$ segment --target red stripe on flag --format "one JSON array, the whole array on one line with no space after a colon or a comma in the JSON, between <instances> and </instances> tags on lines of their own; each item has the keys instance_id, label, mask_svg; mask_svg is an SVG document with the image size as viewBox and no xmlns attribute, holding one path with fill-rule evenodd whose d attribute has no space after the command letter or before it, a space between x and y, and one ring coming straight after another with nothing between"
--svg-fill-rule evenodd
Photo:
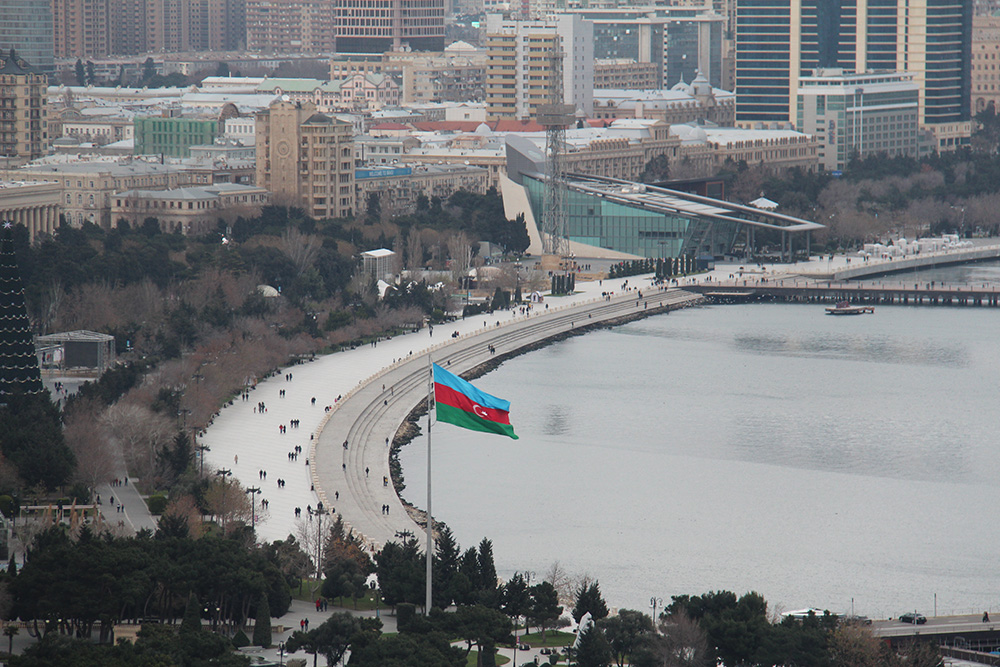
<instances>
[{"instance_id":1,"label":"red stripe on flag","mask_svg":"<svg viewBox=\"0 0 1000 667\"><path fill-rule=\"evenodd\" d=\"M476 403L466 395L440 383L435 383L435 400L439 403L457 408L475 415L486 420L509 425L509 412L485 407Z\"/></svg>"}]
</instances>

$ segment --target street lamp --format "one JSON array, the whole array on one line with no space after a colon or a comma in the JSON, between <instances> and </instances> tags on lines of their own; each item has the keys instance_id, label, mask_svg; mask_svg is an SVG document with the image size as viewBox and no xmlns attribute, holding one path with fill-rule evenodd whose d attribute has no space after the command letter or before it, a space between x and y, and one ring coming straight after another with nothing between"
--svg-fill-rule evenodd
<instances>
[{"instance_id":1,"label":"street lamp","mask_svg":"<svg viewBox=\"0 0 1000 667\"><path fill-rule=\"evenodd\" d=\"M284 666L283 657L285 646L285 642L279 642L278 646L279 650L279 666L282 667Z\"/></svg>"},{"instance_id":2,"label":"street lamp","mask_svg":"<svg viewBox=\"0 0 1000 667\"><path fill-rule=\"evenodd\" d=\"M316 548L317 554L316 558L317 576L318 581L321 575L322 537L322 517L331 513L323 507L323 503L320 501L315 509L307 508L310 515L318 517L317 524L317 543Z\"/></svg>"},{"instance_id":3,"label":"street lamp","mask_svg":"<svg viewBox=\"0 0 1000 667\"><path fill-rule=\"evenodd\" d=\"M200 473L202 477L204 474L204 463L205 453L212 450L206 445L196 445L196 449L200 451Z\"/></svg>"},{"instance_id":4,"label":"street lamp","mask_svg":"<svg viewBox=\"0 0 1000 667\"><path fill-rule=\"evenodd\" d=\"M663 598L654 596L650 600L650 604L652 608L652 617L654 628L654 632L657 632L657 621L656 610L658 606L662 608L663 602Z\"/></svg>"},{"instance_id":5,"label":"street lamp","mask_svg":"<svg viewBox=\"0 0 1000 667\"><path fill-rule=\"evenodd\" d=\"M251 495L252 515L252 529L255 528L255 496L260 493L261 493L261 489L258 487L250 487L245 490L245 492Z\"/></svg>"}]
</instances>

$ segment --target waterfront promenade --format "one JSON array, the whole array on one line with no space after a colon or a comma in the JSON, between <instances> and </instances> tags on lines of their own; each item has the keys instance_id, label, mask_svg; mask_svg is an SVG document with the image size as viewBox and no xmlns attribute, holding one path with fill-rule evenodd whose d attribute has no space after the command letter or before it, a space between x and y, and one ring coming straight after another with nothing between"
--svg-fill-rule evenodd
<instances>
[{"instance_id":1,"label":"waterfront promenade","mask_svg":"<svg viewBox=\"0 0 1000 667\"><path fill-rule=\"evenodd\" d=\"M695 303L702 298L681 290L654 290L648 276L627 278L631 291L621 289L626 279L577 284L578 293L565 297L547 297L545 303L535 303L527 316L515 310L486 314L396 337L279 370L275 375L257 384L248 397L224 408L198 442L209 447L204 468L239 480L243 486L262 489L254 498L258 539L268 541L319 534L331 518L327 515L317 518L310 513L321 501L325 510L334 512L374 550L403 531L419 532L389 482L387 438L395 437L396 429L427 391L427 354L458 374L489 360L491 344L498 356L584 327ZM407 471L410 485L422 489L424 471ZM610 298L601 297L601 292L615 292Z\"/></svg>"}]
</instances>

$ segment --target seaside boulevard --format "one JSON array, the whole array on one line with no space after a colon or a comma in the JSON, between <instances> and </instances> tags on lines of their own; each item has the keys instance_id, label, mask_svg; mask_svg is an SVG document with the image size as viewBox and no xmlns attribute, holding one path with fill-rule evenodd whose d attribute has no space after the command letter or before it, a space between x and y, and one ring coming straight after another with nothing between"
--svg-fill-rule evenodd
<instances>
[{"instance_id":1,"label":"seaside boulevard","mask_svg":"<svg viewBox=\"0 0 1000 667\"><path fill-rule=\"evenodd\" d=\"M350 350L317 358L313 362L291 366L258 383L246 401L238 399L223 409L198 442L209 447L205 461L206 471L228 471L245 486L263 489L256 498L258 539L270 542L320 529L311 513L320 502L362 536L373 553L402 531L419 532L420 528L407 514L389 479L388 443L411 410L427 393L427 356L458 375L491 359L490 345L500 355L582 327L651 313L696 302L701 298L678 289L652 288L649 275L579 284L577 294L534 304L527 317L514 310L480 315ZM421 486L424 471L411 471L411 485ZM609 300L602 297L601 292L615 292ZM267 500L267 509L261 510L261 500ZM263 402L264 412L256 410Z\"/></svg>"}]
</instances>

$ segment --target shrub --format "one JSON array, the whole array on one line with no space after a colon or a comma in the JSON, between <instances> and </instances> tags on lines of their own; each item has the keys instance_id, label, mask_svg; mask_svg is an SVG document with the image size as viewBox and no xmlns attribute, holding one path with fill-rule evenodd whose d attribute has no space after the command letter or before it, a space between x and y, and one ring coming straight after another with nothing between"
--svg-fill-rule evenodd
<instances>
[{"instance_id":1,"label":"shrub","mask_svg":"<svg viewBox=\"0 0 1000 667\"><path fill-rule=\"evenodd\" d=\"M148 497L146 501L147 506L151 514L156 515L160 515L165 511L167 504L167 498L161 493L157 493Z\"/></svg>"}]
</instances>

